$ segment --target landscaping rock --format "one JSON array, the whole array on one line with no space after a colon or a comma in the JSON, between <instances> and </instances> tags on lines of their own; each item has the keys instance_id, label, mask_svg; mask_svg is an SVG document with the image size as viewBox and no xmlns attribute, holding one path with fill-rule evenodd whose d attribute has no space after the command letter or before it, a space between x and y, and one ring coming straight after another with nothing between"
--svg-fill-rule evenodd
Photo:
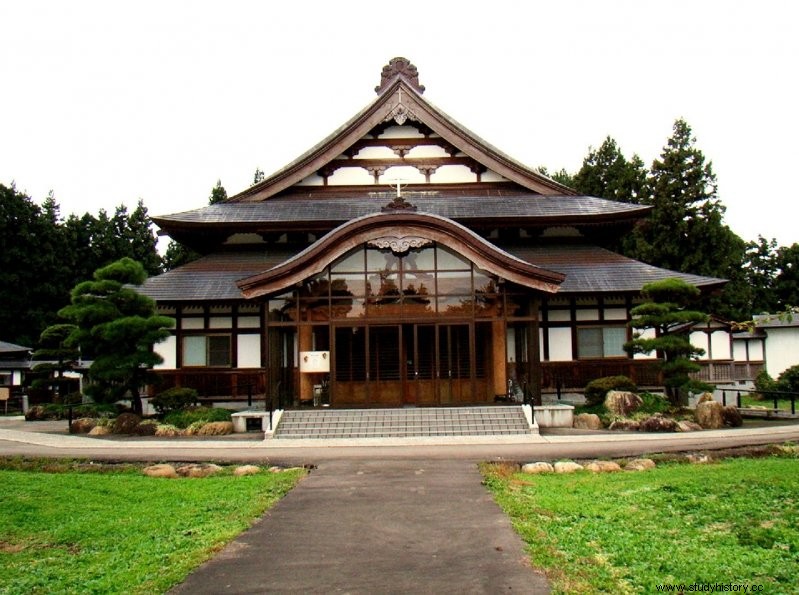
<instances>
[{"instance_id":1,"label":"landscaping rock","mask_svg":"<svg viewBox=\"0 0 799 595\"><path fill-rule=\"evenodd\" d=\"M545 473L549 473L554 472L554 467L550 463L544 462L537 462L533 463L528 463L522 466L521 470L523 473L534 474Z\"/></svg>"},{"instance_id":2,"label":"landscaping rock","mask_svg":"<svg viewBox=\"0 0 799 595\"><path fill-rule=\"evenodd\" d=\"M649 432L674 432L678 431L678 424L674 419L666 417L659 413L657 413L644 420L640 424L640 431Z\"/></svg>"},{"instance_id":3,"label":"landscaping rock","mask_svg":"<svg viewBox=\"0 0 799 595\"><path fill-rule=\"evenodd\" d=\"M156 464L144 468L143 473L148 476L153 477L174 478L178 477L176 470L171 464Z\"/></svg>"},{"instance_id":4,"label":"landscaping rock","mask_svg":"<svg viewBox=\"0 0 799 595\"><path fill-rule=\"evenodd\" d=\"M222 467L214 464L206 463L200 464L190 464L182 465L176 468L176 473L181 476L195 478L204 478L217 473L222 470Z\"/></svg>"},{"instance_id":5,"label":"landscaping rock","mask_svg":"<svg viewBox=\"0 0 799 595\"><path fill-rule=\"evenodd\" d=\"M677 422L678 424L678 428L680 432L684 432L699 431L703 429L700 425L695 422L687 420L682 420Z\"/></svg>"},{"instance_id":6,"label":"landscaping rock","mask_svg":"<svg viewBox=\"0 0 799 595\"><path fill-rule=\"evenodd\" d=\"M705 392L699 396L697 401L697 405L704 402L710 402L714 401L713 395L709 392Z\"/></svg>"},{"instance_id":7,"label":"landscaping rock","mask_svg":"<svg viewBox=\"0 0 799 595\"><path fill-rule=\"evenodd\" d=\"M89 436L106 436L112 434L111 428L106 425L101 426L96 426L91 429L88 433Z\"/></svg>"},{"instance_id":8,"label":"landscaping rock","mask_svg":"<svg viewBox=\"0 0 799 595\"><path fill-rule=\"evenodd\" d=\"M253 475L258 474L261 470L261 468L255 465L243 465L235 468L233 472L233 476L242 476Z\"/></svg>"},{"instance_id":9,"label":"landscaping rock","mask_svg":"<svg viewBox=\"0 0 799 595\"><path fill-rule=\"evenodd\" d=\"M97 425L97 420L93 418L80 418L73 421L70 427L71 432L81 434L85 433L87 434Z\"/></svg>"},{"instance_id":10,"label":"landscaping rock","mask_svg":"<svg viewBox=\"0 0 799 595\"><path fill-rule=\"evenodd\" d=\"M743 421L742 417L736 406L731 405L723 407L722 413L723 421L726 426L735 427L740 427L743 425Z\"/></svg>"},{"instance_id":11,"label":"landscaping rock","mask_svg":"<svg viewBox=\"0 0 799 595\"><path fill-rule=\"evenodd\" d=\"M626 419L622 419L613 421L609 427L610 430L627 431L638 431L640 428L640 422L634 420Z\"/></svg>"},{"instance_id":12,"label":"landscaping rock","mask_svg":"<svg viewBox=\"0 0 799 595\"><path fill-rule=\"evenodd\" d=\"M114 421L112 427L112 432L116 434L135 434L137 428L142 421L140 417L132 413L121 413Z\"/></svg>"},{"instance_id":13,"label":"landscaping rock","mask_svg":"<svg viewBox=\"0 0 799 595\"><path fill-rule=\"evenodd\" d=\"M158 425L156 421L150 420L145 420L140 423L136 428L135 433L140 436L154 436L157 430Z\"/></svg>"},{"instance_id":14,"label":"landscaping rock","mask_svg":"<svg viewBox=\"0 0 799 595\"><path fill-rule=\"evenodd\" d=\"M652 459L644 458L639 458L628 462L625 466L624 469L628 471L642 471L650 469L657 467L655 463Z\"/></svg>"},{"instance_id":15,"label":"landscaping rock","mask_svg":"<svg viewBox=\"0 0 799 595\"><path fill-rule=\"evenodd\" d=\"M603 425L598 415L586 413L582 413L574 416L573 427L577 429L582 429L597 430L602 429Z\"/></svg>"},{"instance_id":16,"label":"landscaping rock","mask_svg":"<svg viewBox=\"0 0 799 595\"><path fill-rule=\"evenodd\" d=\"M597 473L614 472L621 471L621 468L619 464L613 461L609 461L597 460L598 461L593 461L585 466L584 468L592 472Z\"/></svg>"},{"instance_id":17,"label":"landscaping rock","mask_svg":"<svg viewBox=\"0 0 799 595\"><path fill-rule=\"evenodd\" d=\"M626 391L609 391L606 396L604 403L607 410L612 413L619 416L625 417L639 409L644 401L635 393Z\"/></svg>"},{"instance_id":18,"label":"landscaping rock","mask_svg":"<svg viewBox=\"0 0 799 595\"><path fill-rule=\"evenodd\" d=\"M219 421L215 422L210 422L204 425L197 431L197 435L202 436L215 436L232 434L234 430L232 421Z\"/></svg>"},{"instance_id":19,"label":"landscaping rock","mask_svg":"<svg viewBox=\"0 0 799 595\"><path fill-rule=\"evenodd\" d=\"M583 469L584 467L577 463L570 461L563 461L554 463L554 471L557 473L572 473Z\"/></svg>"},{"instance_id":20,"label":"landscaping rock","mask_svg":"<svg viewBox=\"0 0 799 595\"><path fill-rule=\"evenodd\" d=\"M723 406L719 403L715 401L705 401L700 403L696 406L695 413L696 422L704 429L719 429L724 427Z\"/></svg>"}]
</instances>

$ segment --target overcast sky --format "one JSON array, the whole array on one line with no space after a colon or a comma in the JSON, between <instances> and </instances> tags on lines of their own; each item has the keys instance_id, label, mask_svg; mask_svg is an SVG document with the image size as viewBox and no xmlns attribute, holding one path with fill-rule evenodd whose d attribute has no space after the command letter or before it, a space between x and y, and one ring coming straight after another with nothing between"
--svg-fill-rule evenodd
<instances>
[{"instance_id":1,"label":"overcast sky","mask_svg":"<svg viewBox=\"0 0 799 595\"><path fill-rule=\"evenodd\" d=\"M257 166L268 174L294 159L372 101L382 66L395 56L405 56L418 67L426 98L483 138L527 165L576 171L590 148L610 134L629 158L635 152L649 165L660 154L676 118L685 118L718 176L719 196L727 207L727 224L747 241L762 235L787 245L798 242L795 174L799 133L797 65L799 58L799 3L787 0L735 1L618 1L366 2L51 1L3 0L0 4L0 183L15 183L40 203L52 188L64 214L135 205L141 197L152 214L166 214L204 206L218 178L231 196L249 186Z\"/></svg>"}]
</instances>

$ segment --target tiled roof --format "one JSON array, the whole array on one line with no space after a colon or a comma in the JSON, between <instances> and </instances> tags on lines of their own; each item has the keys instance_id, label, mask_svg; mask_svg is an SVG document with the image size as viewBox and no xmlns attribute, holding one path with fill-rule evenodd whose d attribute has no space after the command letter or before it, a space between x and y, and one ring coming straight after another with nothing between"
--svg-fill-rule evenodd
<instances>
[{"instance_id":1,"label":"tiled roof","mask_svg":"<svg viewBox=\"0 0 799 595\"><path fill-rule=\"evenodd\" d=\"M269 269L292 257L295 251L271 251L225 252L208 255L181 267L148 279L140 289L142 293L158 301L241 300L242 296L236 284L237 281L257 274Z\"/></svg>"},{"instance_id":2,"label":"tiled roof","mask_svg":"<svg viewBox=\"0 0 799 595\"><path fill-rule=\"evenodd\" d=\"M32 349L30 347L26 347L3 341L0 341L0 353L26 353Z\"/></svg>"},{"instance_id":3,"label":"tiled roof","mask_svg":"<svg viewBox=\"0 0 799 595\"><path fill-rule=\"evenodd\" d=\"M537 245L533 246L502 246L505 251L533 264L565 274L567 279L560 286L559 294L576 293L638 292L647 283L668 278L680 278L692 285L702 288L724 285L726 280L682 273L656 267L623 256L606 249L589 245Z\"/></svg>"},{"instance_id":4,"label":"tiled roof","mask_svg":"<svg viewBox=\"0 0 799 595\"><path fill-rule=\"evenodd\" d=\"M587 245L539 245L535 246L500 246L504 251L531 264L565 274L566 278L560 287L559 294L584 294L626 292L638 292L646 283L676 276L702 289L723 285L724 280L670 271L639 262L599 247ZM158 301L187 301L242 300L242 295L236 284L239 280L264 272L293 257L296 252L284 249L277 251L227 252L212 254L179 268L147 280L140 291Z\"/></svg>"},{"instance_id":5,"label":"tiled roof","mask_svg":"<svg viewBox=\"0 0 799 595\"><path fill-rule=\"evenodd\" d=\"M457 199L438 196L435 191L404 194L405 199L421 211L445 217L458 221L515 218L545 222L568 218L570 224L580 224L626 218L643 217L651 207L617 202L588 196L549 196L525 194L458 196ZM278 197L255 203L223 203L175 214L152 217L158 225L168 230L171 225L188 226L213 224L221 226L264 225L279 223L325 222L342 223L352 219L380 211L394 196L389 192L374 192L368 199L363 196L340 196L322 199L309 199L292 197Z\"/></svg>"}]
</instances>

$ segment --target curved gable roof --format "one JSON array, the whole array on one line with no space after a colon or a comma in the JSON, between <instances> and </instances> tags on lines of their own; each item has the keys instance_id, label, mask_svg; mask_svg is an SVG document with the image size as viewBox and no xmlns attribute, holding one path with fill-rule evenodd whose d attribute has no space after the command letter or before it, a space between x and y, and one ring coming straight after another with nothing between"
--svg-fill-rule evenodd
<instances>
[{"instance_id":1,"label":"curved gable roof","mask_svg":"<svg viewBox=\"0 0 799 595\"><path fill-rule=\"evenodd\" d=\"M350 250L366 242L376 242L380 244L398 246L397 251L402 252L422 241L435 241L455 250L480 268L517 284L553 294L566 277L562 274L533 265L503 251L463 226L445 218L427 213L390 212L368 215L348 222L340 226L294 257L275 267L264 272L239 281L237 285L246 299L281 291L323 271L327 266Z\"/></svg>"},{"instance_id":2,"label":"curved gable roof","mask_svg":"<svg viewBox=\"0 0 799 595\"><path fill-rule=\"evenodd\" d=\"M335 159L381 123L392 120L401 123L409 119L422 123L450 144L479 163L527 189L543 195L573 195L574 191L523 165L491 145L423 98L424 87L419 86L417 69L403 58L395 58L384 68L381 83L376 89L378 97L346 123L325 139L288 165L252 187L230 198L228 202L251 202L265 200L310 176Z\"/></svg>"}]
</instances>

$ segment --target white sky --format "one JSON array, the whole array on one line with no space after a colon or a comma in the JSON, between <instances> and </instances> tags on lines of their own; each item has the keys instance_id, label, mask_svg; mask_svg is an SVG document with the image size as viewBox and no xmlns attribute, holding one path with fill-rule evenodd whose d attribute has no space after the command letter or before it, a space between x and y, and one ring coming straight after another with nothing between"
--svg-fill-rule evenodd
<instances>
[{"instance_id":1,"label":"white sky","mask_svg":"<svg viewBox=\"0 0 799 595\"><path fill-rule=\"evenodd\" d=\"M3 0L0 4L0 183L15 183L40 203L52 188L64 214L113 209L122 202L132 209L141 197L152 214L166 214L204 206L218 178L231 196L249 186L256 166L271 174L326 136L373 99L382 66L395 56L405 56L418 67L427 98L480 136L525 164L575 172L590 148L611 134L628 157L637 152L648 166L658 156L679 116L692 126L698 146L713 163L730 227L745 239L776 238L782 246L799 242L795 216L798 116L799 3L788 0L734 1L580 1L404 2L86 1Z\"/></svg>"}]
</instances>

